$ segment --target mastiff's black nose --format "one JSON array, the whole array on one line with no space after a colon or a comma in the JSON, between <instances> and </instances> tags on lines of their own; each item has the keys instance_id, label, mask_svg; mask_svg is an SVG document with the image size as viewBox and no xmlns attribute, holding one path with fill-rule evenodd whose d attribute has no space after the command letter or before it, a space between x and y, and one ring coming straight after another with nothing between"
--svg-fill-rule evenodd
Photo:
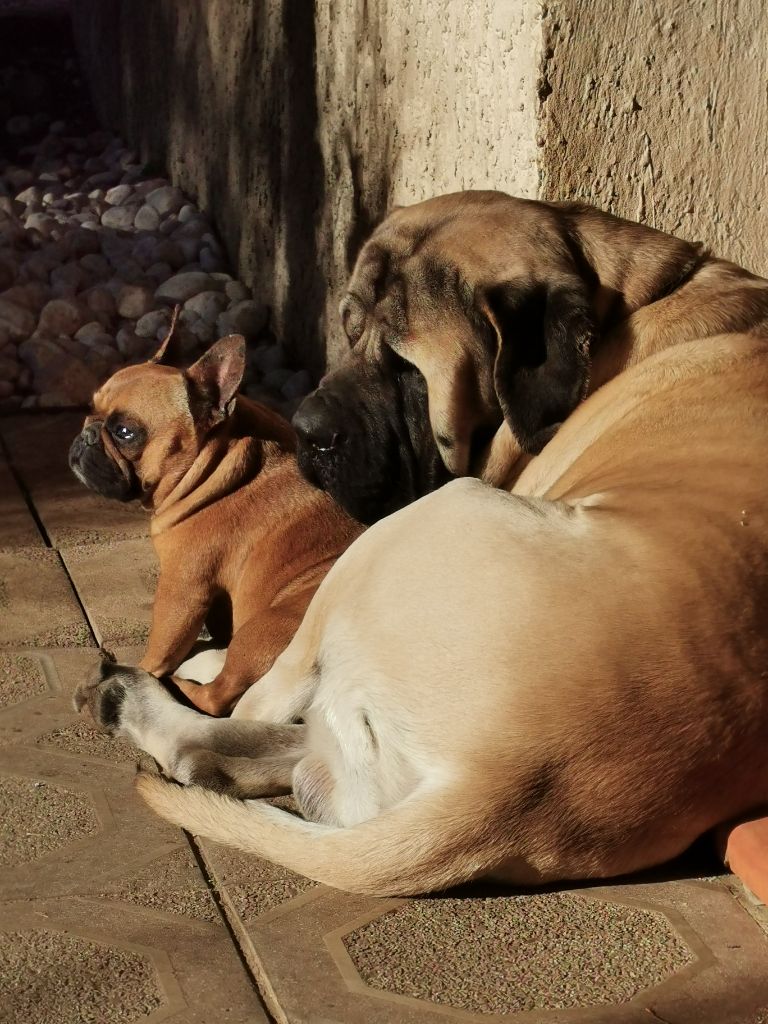
<instances>
[{"instance_id":1,"label":"mastiff's black nose","mask_svg":"<svg viewBox=\"0 0 768 1024\"><path fill-rule=\"evenodd\" d=\"M320 451L330 451L340 443L344 435L333 410L319 389L306 397L293 417L292 424L300 440Z\"/></svg>"}]
</instances>

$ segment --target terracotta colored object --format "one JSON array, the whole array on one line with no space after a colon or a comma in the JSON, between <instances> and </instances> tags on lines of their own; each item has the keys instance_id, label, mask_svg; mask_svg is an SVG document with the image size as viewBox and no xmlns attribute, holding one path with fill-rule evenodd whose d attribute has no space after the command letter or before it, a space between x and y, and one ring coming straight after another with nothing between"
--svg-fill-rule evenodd
<instances>
[{"instance_id":1,"label":"terracotta colored object","mask_svg":"<svg viewBox=\"0 0 768 1024\"><path fill-rule=\"evenodd\" d=\"M736 874L752 893L764 903L768 904L768 815L745 820L735 825L722 826L717 832L717 843L719 851L728 867Z\"/></svg>"}]
</instances>

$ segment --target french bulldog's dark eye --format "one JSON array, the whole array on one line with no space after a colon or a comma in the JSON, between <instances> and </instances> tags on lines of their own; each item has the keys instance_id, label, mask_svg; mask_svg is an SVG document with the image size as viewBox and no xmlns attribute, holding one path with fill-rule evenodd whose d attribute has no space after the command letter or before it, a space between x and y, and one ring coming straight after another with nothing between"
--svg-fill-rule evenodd
<instances>
[{"instance_id":1,"label":"french bulldog's dark eye","mask_svg":"<svg viewBox=\"0 0 768 1024\"><path fill-rule=\"evenodd\" d=\"M135 438L135 433L131 428L124 424L119 424L110 428L110 431L115 439L119 441L128 443Z\"/></svg>"}]
</instances>

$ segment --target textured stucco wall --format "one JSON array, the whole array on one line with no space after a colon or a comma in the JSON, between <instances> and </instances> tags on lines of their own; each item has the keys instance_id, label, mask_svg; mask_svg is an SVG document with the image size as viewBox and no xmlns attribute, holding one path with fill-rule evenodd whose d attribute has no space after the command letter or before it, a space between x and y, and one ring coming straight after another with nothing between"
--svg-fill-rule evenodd
<instances>
[{"instance_id":1,"label":"textured stucco wall","mask_svg":"<svg viewBox=\"0 0 768 1024\"><path fill-rule=\"evenodd\" d=\"M525 196L581 198L614 212L704 243L758 272L768 273L768 23L763 0L547 0L540 9L536 0L297 0L73 0L76 33L101 117L151 158L166 164L173 179L209 209L242 276L272 308L275 329L316 374L339 355L342 343L334 324L337 296L359 244L389 206L464 187L495 187Z\"/></svg>"},{"instance_id":2,"label":"textured stucco wall","mask_svg":"<svg viewBox=\"0 0 768 1024\"><path fill-rule=\"evenodd\" d=\"M529 198L537 196L536 81L539 53L538 7L534 0L482 0L473 4L427 0L380 0L366 4L342 0L317 5L317 80L320 109L319 138L326 175L326 203L318 237L329 275L328 314L332 318L341 287L361 242L390 205L414 202L436 194L467 188L501 188Z\"/></svg>"},{"instance_id":3,"label":"textured stucco wall","mask_svg":"<svg viewBox=\"0 0 768 1024\"><path fill-rule=\"evenodd\" d=\"M339 353L340 339L333 325L339 289L361 240L392 202L408 202L440 192L489 185L532 197L537 192L535 87L539 36L537 0L477 0L472 4L429 0L197 0L74 0L76 34L102 118L140 147L144 158L165 162L173 179L211 211L242 276L273 309L275 329L317 374Z\"/></svg>"},{"instance_id":4,"label":"textured stucco wall","mask_svg":"<svg viewBox=\"0 0 768 1024\"><path fill-rule=\"evenodd\" d=\"M578 197L622 215L709 245L713 250L762 274L768 274L768 26L765 0L610 0L552 0L543 13L543 73L540 85L542 104L539 131L543 197L560 199Z\"/></svg>"}]
</instances>

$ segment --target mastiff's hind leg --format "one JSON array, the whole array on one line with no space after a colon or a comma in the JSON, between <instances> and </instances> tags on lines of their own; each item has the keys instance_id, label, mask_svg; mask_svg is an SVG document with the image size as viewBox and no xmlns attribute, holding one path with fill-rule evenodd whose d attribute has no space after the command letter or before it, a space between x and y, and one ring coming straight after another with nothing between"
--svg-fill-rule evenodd
<instances>
[{"instance_id":1,"label":"mastiff's hind leg","mask_svg":"<svg viewBox=\"0 0 768 1024\"><path fill-rule=\"evenodd\" d=\"M196 785L241 799L280 795L292 792L292 778L295 767L304 754L303 735L288 739L279 751L276 745L271 747L270 752L251 757L226 755L209 749L191 749L180 754L173 773L177 781L190 785ZM301 726L296 728L302 733L305 727Z\"/></svg>"},{"instance_id":2,"label":"mastiff's hind leg","mask_svg":"<svg viewBox=\"0 0 768 1024\"><path fill-rule=\"evenodd\" d=\"M127 739L156 759L166 774L182 782L199 784L244 795L263 795L288 791L293 767L303 755L305 727L300 725L281 725L238 719L214 719L178 703L157 678L144 670L105 661L89 681L78 688L73 699L78 712L87 704L95 722L110 733Z\"/></svg>"}]
</instances>

